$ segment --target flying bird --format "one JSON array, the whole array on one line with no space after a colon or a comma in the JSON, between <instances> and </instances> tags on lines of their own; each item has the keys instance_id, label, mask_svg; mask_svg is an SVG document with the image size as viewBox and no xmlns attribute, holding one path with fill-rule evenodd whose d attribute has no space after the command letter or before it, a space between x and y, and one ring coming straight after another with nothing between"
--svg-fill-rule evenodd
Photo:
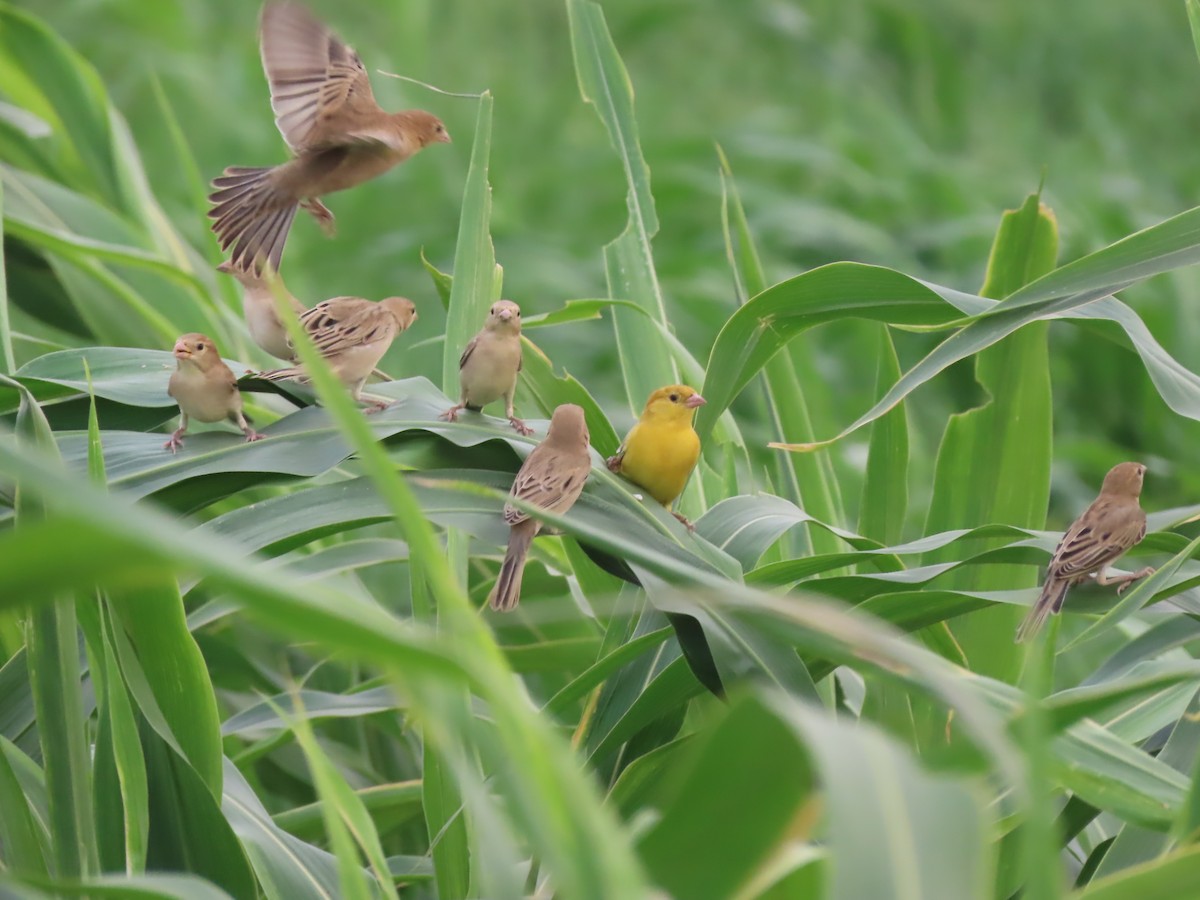
<instances>
[{"instance_id":1,"label":"flying bird","mask_svg":"<svg viewBox=\"0 0 1200 900\"><path fill-rule=\"evenodd\" d=\"M264 261L279 272L284 245L298 206L312 214L327 233L333 233L334 215L317 197L356 186L385 172L431 144L451 141L439 117L422 110L383 112L373 96L367 72L359 56L298 2L275 2L263 6L260 31L261 54L277 125L294 157L275 167L229 167L213 183L211 219L222 250L230 250L230 262L238 268L261 272Z\"/></svg>"}]
</instances>

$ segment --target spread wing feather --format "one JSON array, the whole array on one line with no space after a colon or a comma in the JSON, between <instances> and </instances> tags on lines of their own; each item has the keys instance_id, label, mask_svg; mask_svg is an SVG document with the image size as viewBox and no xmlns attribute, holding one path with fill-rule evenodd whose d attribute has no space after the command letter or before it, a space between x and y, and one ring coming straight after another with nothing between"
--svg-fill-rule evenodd
<instances>
[{"instance_id":1,"label":"spread wing feather","mask_svg":"<svg viewBox=\"0 0 1200 900\"><path fill-rule=\"evenodd\" d=\"M338 297L322 302L304 313L299 319L312 339L317 350L326 358L331 358L347 350L379 341L392 339L398 326L394 315L379 304L355 297Z\"/></svg>"},{"instance_id":2,"label":"spread wing feather","mask_svg":"<svg viewBox=\"0 0 1200 900\"><path fill-rule=\"evenodd\" d=\"M261 56L271 91L271 101L278 128L293 152L313 147L313 137L320 137L326 123L345 114L369 113L379 111L365 67L356 52L345 44L301 4L292 2L271 2L264 7L261 26Z\"/></svg>"}]
</instances>

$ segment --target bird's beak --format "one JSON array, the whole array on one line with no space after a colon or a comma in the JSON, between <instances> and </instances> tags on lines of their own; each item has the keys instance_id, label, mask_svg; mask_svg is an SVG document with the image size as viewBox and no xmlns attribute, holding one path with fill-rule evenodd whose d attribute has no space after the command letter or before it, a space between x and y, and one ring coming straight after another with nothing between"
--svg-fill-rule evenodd
<instances>
[{"instance_id":1,"label":"bird's beak","mask_svg":"<svg viewBox=\"0 0 1200 900\"><path fill-rule=\"evenodd\" d=\"M440 142L448 143L452 143L451 137L447 131L443 131L441 135L437 140Z\"/></svg>"},{"instance_id":2,"label":"bird's beak","mask_svg":"<svg viewBox=\"0 0 1200 900\"><path fill-rule=\"evenodd\" d=\"M181 339L176 342L173 349L173 355L178 359L186 359L191 357L192 353L185 342Z\"/></svg>"},{"instance_id":3,"label":"bird's beak","mask_svg":"<svg viewBox=\"0 0 1200 900\"><path fill-rule=\"evenodd\" d=\"M706 404L707 401L699 394L693 394L684 403L685 407L690 408L697 408Z\"/></svg>"},{"instance_id":4,"label":"bird's beak","mask_svg":"<svg viewBox=\"0 0 1200 900\"><path fill-rule=\"evenodd\" d=\"M498 316L501 321L506 322L510 321L512 317L512 313L509 309L505 309L499 312Z\"/></svg>"}]
</instances>

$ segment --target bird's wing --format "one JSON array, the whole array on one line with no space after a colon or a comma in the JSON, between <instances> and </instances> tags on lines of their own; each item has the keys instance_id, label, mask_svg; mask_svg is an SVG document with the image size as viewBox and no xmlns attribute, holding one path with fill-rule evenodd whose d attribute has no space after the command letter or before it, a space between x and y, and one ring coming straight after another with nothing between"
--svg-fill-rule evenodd
<instances>
[{"instance_id":1,"label":"bird's wing","mask_svg":"<svg viewBox=\"0 0 1200 900\"><path fill-rule=\"evenodd\" d=\"M639 421L630 430L614 455L606 459L606 465L609 470L615 473L620 473L624 457L631 443L635 438L641 423Z\"/></svg>"},{"instance_id":2,"label":"bird's wing","mask_svg":"<svg viewBox=\"0 0 1200 900\"><path fill-rule=\"evenodd\" d=\"M379 108L373 95L365 67L355 51L344 43L301 4L293 2L270 2L263 9L260 38L262 62L271 89L271 101L278 128L291 149L296 153L312 144L311 138L322 131L322 125L332 119L349 115L378 113Z\"/></svg>"},{"instance_id":3,"label":"bird's wing","mask_svg":"<svg viewBox=\"0 0 1200 900\"><path fill-rule=\"evenodd\" d=\"M479 336L475 335L469 342L460 357L459 364L460 371L464 367L475 350L479 342Z\"/></svg>"},{"instance_id":4,"label":"bird's wing","mask_svg":"<svg viewBox=\"0 0 1200 900\"><path fill-rule=\"evenodd\" d=\"M219 368L214 371L212 376L217 383L222 385L224 389L230 393L237 393L237 378L227 364L222 361Z\"/></svg>"},{"instance_id":5,"label":"bird's wing","mask_svg":"<svg viewBox=\"0 0 1200 900\"><path fill-rule=\"evenodd\" d=\"M1101 504L1098 500L1073 524L1057 547L1049 565L1048 574L1058 577L1069 578L1081 576L1097 571L1110 563L1141 540L1145 533L1146 524L1144 514L1137 506L1132 510L1126 505Z\"/></svg>"},{"instance_id":6,"label":"bird's wing","mask_svg":"<svg viewBox=\"0 0 1200 900\"><path fill-rule=\"evenodd\" d=\"M312 339L317 350L326 358L332 358L349 349L378 341L392 339L399 326L394 315L380 305L357 297L338 297L320 303L301 316L301 322Z\"/></svg>"},{"instance_id":7,"label":"bird's wing","mask_svg":"<svg viewBox=\"0 0 1200 900\"><path fill-rule=\"evenodd\" d=\"M539 507L553 511L563 510L570 507L578 497L586 480L589 467L585 456L583 467L577 461L557 451L539 446L528 457L518 473L510 492L510 496ZM529 519L528 514L507 503L502 514L506 524L514 525Z\"/></svg>"}]
</instances>

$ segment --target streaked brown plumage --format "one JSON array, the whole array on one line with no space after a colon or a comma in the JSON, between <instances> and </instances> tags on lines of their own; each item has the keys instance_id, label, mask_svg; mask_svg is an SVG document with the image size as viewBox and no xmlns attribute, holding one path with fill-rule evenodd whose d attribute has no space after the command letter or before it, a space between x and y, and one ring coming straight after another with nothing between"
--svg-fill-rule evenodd
<instances>
[{"instance_id":1,"label":"streaked brown plumage","mask_svg":"<svg viewBox=\"0 0 1200 900\"><path fill-rule=\"evenodd\" d=\"M350 388L354 399L359 402L363 385L396 337L408 329L417 318L416 306L404 297L390 297L376 303L360 298L347 296L328 299L300 315L300 321L320 354L330 365L340 380ZM271 380L307 377L302 365L262 373L261 377ZM387 403L374 403L374 408L383 409Z\"/></svg>"},{"instance_id":2,"label":"streaked brown plumage","mask_svg":"<svg viewBox=\"0 0 1200 900\"><path fill-rule=\"evenodd\" d=\"M1119 595L1132 582L1153 573L1153 567L1146 567L1134 573L1112 577L1104 575L1104 569L1129 549L1141 541L1146 531L1146 516L1139 503L1146 466L1136 462L1125 462L1114 467L1107 473L1099 496L1068 529L1053 553L1040 596L1017 630L1016 640L1021 643L1036 634L1050 615L1060 613L1069 588L1094 576L1097 583L1102 585L1117 584Z\"/></svg>"},{"instance_id":3,"label":"streaked brown plumage","mask_svg":"<svg viewBox=\"0 0 1200 900\"><path fill-rule=\"evenodd\" d=\"M387 114L377 105L361 58L297 2L269 2L263 7L260 31L261 54L278 127L295 158L276 167L230 167L213 182L209 215L223 250L230 249L230 261L235 267L260 272L265 260L278 272L286 238L298 206L303 206L330 233L335 217L317 197L349 188L380 175L432 143L451 140L443 124L435 115L419 109Z\"/></svg>"},{"instance_id":4,"label":"streaked brown plumage","mask_svg":"<svg viewBox=\"0 0 1200 900\"><path fill-rule=\"evenodd\" d=\"M590 472L589 436L582 408L573 404L562 404L554 410L546 437L528 456L516 475L510 496L560 515L566 513L578 499ZM503 510L504 521L511 526L507 551L490 598L492 609L508 611L516 607L519 600L526 557L533 538L541 531L542 523L508 503Z\"/></svg>"},{"instance_id":5,"label":"streaked brown plumage","mask_svg":"<svg viewBox=\"0 0 1200 900\"><path fill-rule=\"evenodd\" d=\"M244 417L241 397L233 373L222 359L211 339L199 332L182 335L175 343L173 351L178 366L169 379L168 394L178 403L181 413L181 423L163 447L175 453L181 446L191 417L206 423L229 420L242 430L248 442L261 439Z\"/></svg>"},{"instance_id":6,"label":"streaked brown plumage","mask_svg":"<svg viewBox=\"0 0 1200 900\"><path fill-rule=\"evenodd\" d=\"M501 300L492 306L483 329L471 339L460 358L459 368L460 384L460 402L442 414L441 418L454 422L463 408L477 412L490 403L503 398L505 405L505 414L515 431L523 435L532 434L532 429L514 414L514 398L518 375L522 366L521 329L521 311L517 304L508 300Z\"/></svg>"}]
</instances>

